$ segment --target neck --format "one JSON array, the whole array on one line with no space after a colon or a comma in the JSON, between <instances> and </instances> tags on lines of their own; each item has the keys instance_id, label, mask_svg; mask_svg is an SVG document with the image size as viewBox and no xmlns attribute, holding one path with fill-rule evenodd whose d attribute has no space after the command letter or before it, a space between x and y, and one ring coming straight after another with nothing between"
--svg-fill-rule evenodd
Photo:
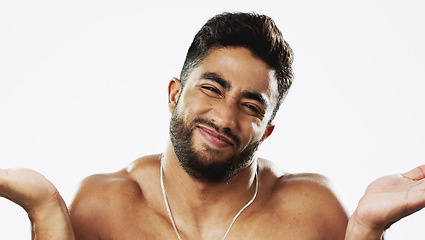
<instances>
[{"instance_id":1,"label":"neck","mask_svg":"<svg viewBox=\"0 0 425 240\"><path fill-rule=\"evenodd\" d=\"M179 218L183 223L193 226L202 225L203 221L207 226L213 220L218 223L223 223L227 224L243 206L253 198L256 188L255 183L255 179L257 168L257 161L253 160L244 168L227 182L214 183L201 181L190 176L181 166L171 146L164 154L162 162L163 168L163 178L167 196L177 223Z\"/></svg>"}]
</instances>

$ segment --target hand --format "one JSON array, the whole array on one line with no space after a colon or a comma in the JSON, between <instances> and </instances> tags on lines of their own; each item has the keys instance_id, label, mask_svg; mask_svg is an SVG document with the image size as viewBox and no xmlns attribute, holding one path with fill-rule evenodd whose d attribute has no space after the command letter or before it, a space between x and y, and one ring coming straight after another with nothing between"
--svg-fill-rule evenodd
<instances>
[{"instance_id":1,"label":"hand","mask_svg":"<svg viewBox=\"0 0 425 240\"><path fill-rule=\"evenodd\" d=\"M350 219L349 228L354 229L368 229L364 232L375 233L380 235L394 223L402 218L411 214L425 207L425 164L403 174L384 176L374 181L368 186L364 195L360 201L353 215Z\"/></svg>"},{"instance_id":2,"label":"hand","mask_svg":"<svg viewBox=\"0 0 425 240\"><path fill-rule=\"evenodd\" d=\"M53 184L42 175L32 170L26 169L10 169L8 170L0 169L0 196L8 199L23 207L28 214L32 224L32 233L33 239L44 240L62 239L67 240L73 240L75 239L69 217L68 210L64 201Z\"/></svg>"},{"instance_id":3,"label":"hand","mask_svg":"<svg viewBox=\"0 0 425 240\"><path fill-rule=\"evenodd\" d=\"M59 195L57 190L53 184L42 175L32 170L26 169L0 169L0 196L4 197L16 203L25 209L29 214L46 204L52 201Z\"/></svg>"}]
</instances>

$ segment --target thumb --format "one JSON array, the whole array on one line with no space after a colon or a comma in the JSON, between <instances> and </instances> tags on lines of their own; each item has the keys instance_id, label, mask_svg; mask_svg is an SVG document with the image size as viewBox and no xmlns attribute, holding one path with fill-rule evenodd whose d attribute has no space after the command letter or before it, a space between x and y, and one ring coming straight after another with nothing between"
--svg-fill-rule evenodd
<instances>
[{"instance_id":1,"label":"thumb","mask_svg":"<svg viewBox=\"0 0 425 240\"><path fill-rule=\"evenodd\" d=\"M425 178L425 165L421 165L413 169L408 172L401 174L401 176L402 176L409 179L414 180L420 180Z\"/></svg>"}]
</instances>

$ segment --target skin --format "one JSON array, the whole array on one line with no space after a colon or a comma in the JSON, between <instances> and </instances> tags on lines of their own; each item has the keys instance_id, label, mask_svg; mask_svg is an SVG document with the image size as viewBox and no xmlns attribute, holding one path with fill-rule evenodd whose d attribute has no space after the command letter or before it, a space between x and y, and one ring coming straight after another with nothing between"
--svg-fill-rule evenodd
<instances>
[{"instance_id":1,"label":"skin","mask_svg":"<svg viewBox=\"0 0 425 240\"><path fill-rule=\"evenodd\" d=\"M351 217L347 229L346 240L365 239L382 239L384 231L397 221L425 207L425 164L405 173L390 175L379 178L373 182L368 186L355 211Z\"/></svg>"},{"instance_id":2,"label":"skin","mask_svg":"<svg viewBox=\"0 0 425 240\"><path fill-rule=\"evenodd\" d=\"M59 193L52 183L40 174L32 170L26 169L0 169L0 196L11 200L25 209L31 222L31 227L32 239L44 240L49 239L55 239L74 240L74 235L71 225L67 207Z\"/></svg>"},{"instance_id":3,"label":"skin","mask_svg":"<svg viewBox=\"0 0 425 240\"><path fill-rule=\"evenodd\" d=\"M170 140L163 154L164 182L167 195L177 227L183 239L221 239L235 214L252 198L255 190L255 172L258 168L259 189L257 198L239 217L231 229L226 239L319 239L374 240L381 239L385 230L395 222L425 207L425 164L404 174L384 176L370 183L350 220L324 177L316 174L291 174L283 172L267 160L255 157L227 182L211 182L190 176L180 165ZM44 240L62 239L66 240L83 239L176 239L163 199L160 184L161 153L143 157L135 161L127 168L115 173L94 175L85 179L71 206L69 215L63 200L54 185L40 174L28 169L0 170L0 195L22 206L27 212L31 222L33 239ZM273 71L243 48L215 49L208 55L203 64L193 71L183 90L179 79L171 79L169 86L169 109L173 112L179 99L178 112L188 122L198 115L223 128L230 128L233 134L241 140L237 145L223 143L221 133L209 129L210 135L201 132L205 126L198 126L193 133L193 146L196 151L203 151L204 161L219 161L233 155L256 141L265 141L275 127L267 124L274 106L275 82ZM230 88L220 88L216 82L201 76L206 72L214 72L230 83ZM265 100L265 106L241 93L246 91L259 93ZM258 106L263 114L252 114L252 105ZM221 98L213 94L219 91ZM209 148L215 151L204 151Z\"/></svg>"},{"instance_id":4,"label":"skin","mask_svg":"<svg viewBox=\"0 0 425 240\"><path fill-rule=\"evenodd\" d=\"M255 157L238 173L226 182L207 182L189 176L180 165L169 141L164 154L164 182L168 198L178 230L183 239L219 239L223 236L235 214L252 198L255 190L255 173L258 164L259 189L257 199L238 218L226 239L343 239L348 219L344 209L328 186L327 180L323 176L312 174L287 174L279 170L269 161ZM213 122L221 128L228 128L242 141L236 146L222 141L214 136L220 134L207 126L201 125L196 128L193 134L193 146L196 151L202 152L207 148L214 148L216 155L204 152L205 161L218 161L241 151L252 142L259 140L263 141L272 133L274 126L268 124L272 111L276 104L276 79L272 70L262 61L253 56L250 51L244 48L220 48L212 51L198 68L194 69L182 90L180 80L173 78L169 85L169 110L173 111L178 100L178 112L185 121L189 121L198 116ZM128 168L116 173L89 177L84 182L71 207L70 215L77 239L175 239L176 235L172 227L164 203L160 185L160 154L139 158ZM206 73L214 73L229 83L230 87L226 88L213 80L202 77ZM255 92L264 97L264 104L255 99L247 98L242 92ZM214 133L205 135L205 129Z\"/></svg>"}]
</instances>

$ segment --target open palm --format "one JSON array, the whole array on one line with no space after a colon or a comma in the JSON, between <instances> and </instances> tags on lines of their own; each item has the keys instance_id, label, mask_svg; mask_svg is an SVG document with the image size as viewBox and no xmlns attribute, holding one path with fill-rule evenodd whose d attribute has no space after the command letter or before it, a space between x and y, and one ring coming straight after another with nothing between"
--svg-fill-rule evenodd
<instances>
[{"instance_id":1,"label":"open palm","mask_svg":"<svg viewBox=\"0 0 425 240\"><path fill-rule=\"evenodd\" d=\"M356 209L357 219L366 226L369 226L375 229L387 229L395 222L425 207L425 165L423 165L403 174L385 176L378 179L373 182L368 186L364 195L360 201Z\"/></svg>"}]
</instances>

